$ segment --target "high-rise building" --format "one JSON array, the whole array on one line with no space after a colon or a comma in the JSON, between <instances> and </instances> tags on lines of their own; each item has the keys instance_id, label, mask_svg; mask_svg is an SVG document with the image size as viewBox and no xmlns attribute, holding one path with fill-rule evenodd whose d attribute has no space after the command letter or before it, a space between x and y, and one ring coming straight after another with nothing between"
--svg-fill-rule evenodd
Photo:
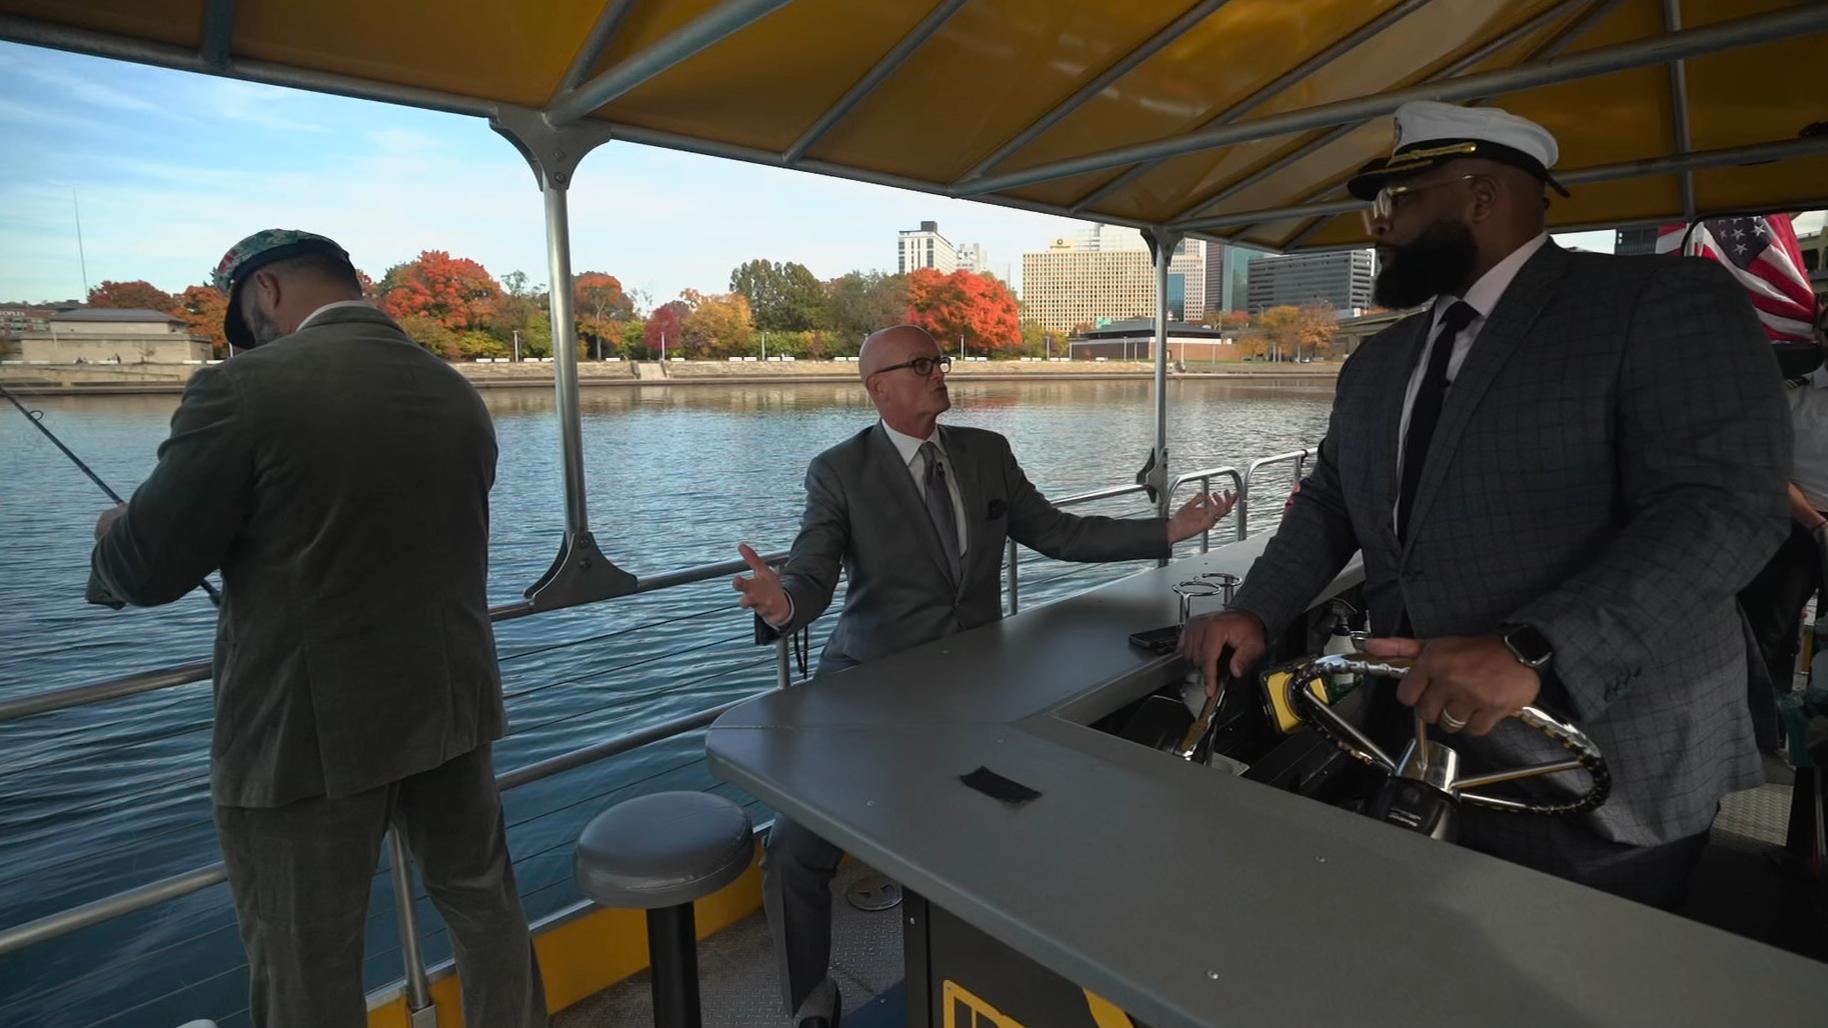
<instances>
[{"instance_id":1,"label":"high-rise building","mask_svg":"<svg viewBox=\"0 0 1828 1028\"><path fill-rule=\"evenodd\" d=\"M1170 260L1169 271L1171 280L1178 277L1181 281L1178 303L1175 292L1171 287L1169 309L1171 318L1197 322L1206 308L1207 266L1211 250L1205 240L1183 239L1177 246Z\"/></svg>"},{"instance_id":2,"label":"high-rise building","mask_svg":"<svg viewBox=\"0 0 1828 1028\"><path fill-rule=\"evenodd\" d=\"M1251 263L1267 254L1260 251L1209 242L1206 246L1203 300L1202 309L1208 311L1244 311L1248 305L1248 269Z\"/></svg>"},{"instance_id":3,"label":"high-rise building","mask_svg":"<svg viewBox=\"0 0 1828 1028\"><path fill-rule=\"evenodd\" d=\"M1659 230L1656 226L1641 227L1616 230L1615 238L1614 253L1620 255L1641 255L1655 253L1655 245Z\"/></svg>"},{"instance_id":4,"label":"high-rise building","mask_svg":"<svg viewBox=\"0 0 1828 1028\"><path fill-rule=\"evenodd\" d=\"M1053 332L1069 332L1079 325L1155 315L1154 271L1148 250L1141 248L1088 248L1079 240L1056 238L1045 251L1025 253L1022 257L1024 317Z\"/></svg>"},{"instance_id":5,"label":"high-rise building","mask_svg":"<svg viewBox=\"0 0 1828 1028\"><path fill-rule=\"evenodd\" d=\"M957 270L963 270L982 273L990 270L987 254L980 244L970 243L957 246L955 250L955 263Z\"/></svg>"},{"instance_id":6,"label":"high-rise building","mask_svg":"<svg viewBox=\"0 0 1828 1028\"><path fill-rule=\"evenodd\" d=\"M1375 253L1372 249L1259 257L1250 264L1248 274L1248 310L1254 314L1272 306L1330 305L1343 316L1372 307L1372 294L1376 271Z\"/></svg>"},{"instance_id":7,"label":"high-rise building","mask_svg":"<svg viewBox=\"0 0 1828 1028\"><path fill-rule=\"evenodd\" d=\"M958 268L957 252L953 244L940 233L936 221L922 221L917 230L903 230L898 233L898 273L905 274L921 268L933 268L948 275Z\"/></svg>"}]
</instances>

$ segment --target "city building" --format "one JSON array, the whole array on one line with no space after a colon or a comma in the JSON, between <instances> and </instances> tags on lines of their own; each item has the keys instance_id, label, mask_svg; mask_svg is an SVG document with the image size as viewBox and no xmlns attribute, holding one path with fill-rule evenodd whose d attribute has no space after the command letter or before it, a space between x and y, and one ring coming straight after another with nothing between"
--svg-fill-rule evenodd
<instances>
[{"instance_id":1,"label":"city building","mask_svg":"<svg viewBox=\"0 0 1828 1028\"><path fill-rule=\"evenodd\" d=\"M1659 230L1656 225L1615 230L1614 255L1645 255L1654 253Z\"/></svg>"},{"instance_id":2,"label":"city building","mask_svg":"<svg viewBox=\"0 0 1828 1028\"><path fill-rule=\"evenodd\" d=\"M1207 308L1207 266L1211 249L1205 240L1183 239L1172 255L1169 267L1169 317L1196 322Z\"/></svg>"},{"instance_id":3,"label":"city building","mask_svg":"<svg viewBox=\"0 0 1828 1028\"><path fill-rule=\"evenodd\" d=\"M140 309L84 308L60 312L47 318L43 329L24 332L16 341L17 360L58 364L85 363L178 363L207 360L212 355L208 338L192 335L184 322L164 312Z\"/></svg>"},{"instance_id":4,"label":"city building","mask_svg":"<svg viewBox=\"0 0 1828 1028\"><path fill-rule=\"evenodd\" d=\"M58 312L53 308L25 307L0 307L0 339L15 339L28 332L48 330L48 319Z\"/></svg>"},{"instance_id":5,"label":"city building","mask_svg":"<svg viewBox=\"0 0 1828 1028\"><path fill-rule=\"evenodd\" d=\"M1154 360L1154 321L1150 318L1116 321L1068 338L1068 355L1077 360ZM1173 361L1199 363L1240 360L1244 355L1232 334L1194 323L1172 320L1167 325L1168 354Z\"/></svg>"},{"instance_id":6,"label":"city building","mask_svg":"<svg viewBox=\"0 0 1828 1028\"><path fill-rule=\"evenodd\" d=\"M1248 310L1253 314L1274 306L1330 305L1343 317L1372 307L1372 293L1376 272L1375 252L1370 249L1259 257L1250 264L1248 274Z\"/></svg>"},{"instance_id":7,"label":"city building","mask_svg":"<svg viewBox=\"0 0 1828 1028\"><path fill-rule=\"evenodd\" d=\"M948 275L958 268L958 256L955 246L941 234L936 221L922 221L917 230L903 230L898 233L898 254L897 273L906 274L922 268L932 268ZM981 257L982 251L978 247L977 256Z\"/></svg>"},{"instance_id":8,"label":"city building","mask_svg":"<svg viewBox=\"0 0 1828 1028\"><path fill-rule=\"evenodd\" d=\"M1267 255L1261 251L1208 242L1206 249L1202 311L1245 311L1248 307L1248 281L1249 267L1254 261Z\"/></svg>"},{"instance_id":9,"label":"city building","mask_svg":"<svg viewBox=\"0 0 1828 1028\"><path fill-rule=\"evenodd\" d=\"M1153 318L1155 307L1154 271L1147 249L1089 249L1072 239L1058 238L1044 251L1022 254L1024 318L1055 332L1070 332L1078 326L1128 318Z\"/></svg>"},{"instance_id":10,"label":"city building","mask_svg":"<svg viewBox=\"0 0 1828 1028\"><path fill-rule=\"evenodd\" d=\"M957 270L964 270L979 273L984 273L990 270L987 254L981 244L969 243L955 247L955 262Z\"/></svg>"}]
</instances>

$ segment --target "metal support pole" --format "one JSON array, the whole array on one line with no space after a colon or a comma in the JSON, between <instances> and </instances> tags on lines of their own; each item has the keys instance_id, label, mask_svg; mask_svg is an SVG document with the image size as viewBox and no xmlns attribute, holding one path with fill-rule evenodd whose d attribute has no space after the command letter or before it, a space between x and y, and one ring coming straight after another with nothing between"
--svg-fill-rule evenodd
<instances>
[{"instance_id":1,"label":"metal support pole","mask_svg":"<svg viewBox=\"0 0 1828 1028\"><path fill-rule=\"evenodd\" d=\"M694 907L688 902L677 906L648 910L646 915L651 978L650 985L655 1028L700 1028L701 1022Z\"/></svg>"},{"instance_id":2,"label":"metal support pole","mask_svg":"<svg viewBox=\"0 0 1828 1028\"><path fill-rule=\"evenodd\" d=\"M559 417L565 494L566 529L570 534L589 531L582 451L575 326L569 244L567 189L563 186L547 183L543 190L550 281L549 302L554 354L556 409Z\"/></svg>"},{"instance_id":3,"label":"metal support pole","mask_svg":"<svg viewBox=\"0 0 1828 1028\"><path fill-rule=\"evenodd\" d=\"M783 632L776 638L776 658L777 688L786 689L790 687L792 683L790 652L790 633Z\"/></svg>"},{"instance_id":4,"label":"metal support pole","mask_svg":"<svg viewBox=\"0 0 1828 1028\"><path fill-rule=\"evenodd\" d=\"M1019 554L1017 541L1010 538L1007 542L1007 557L1008 565L1007 584L1009 604L1008 614L1012 616L1019 612L1019 564L1018 560Z\"/></svg>"},{"instance_id":5,"label":"metal support pole","mask_svg":"<svg viewBox=\"0 0 1828 1028\"><path fill-rule=\"evenodd\" d=\"M1157 497L1158 515L1168 517L1171 499L1167 486L1169 472L1167 434L1167 353L1166 348L1168 317L1167 303L1169 270L1175 248L1183 237L1165 229L1158 229L1146 234L1154 251L1156 306L1154 322L1154 365L1155 465L1152 473L1159 478Z\"/></svg>"},{"instance_id":6,"label":"metal support pole","mask_svg":"<svg viewBox=\"0 0 1828 1028\"><path fill-rule=\"evenodd\" d=\"M1688 88L1686 78L1686 60L1678 59L1669 64L1673 124L1677 157L1687 155L1692 149ZM1681 195L1685 222L1692 224L1697 217L1697 204L1693 170L1683 170L1680 180ZM1664 0L1663 7L1664 30L1669 34L1681 30L1681 0Z\"/></svg>"},{"instance_id":7,"label":"metal support pole","mask_svg":"<svg viewBox=\"0 0 1828 1028\"><path fill-rule=\"evenodd\" d=\"M411 859L403 840L397 829L389 832L391 863L391 879L394 892L397 921L405 970L406 997L411 1028L435 1028L437 1022L436 1009L429 996L429 983L420 943L411 876Z\"/></svg>"}]
</instances>

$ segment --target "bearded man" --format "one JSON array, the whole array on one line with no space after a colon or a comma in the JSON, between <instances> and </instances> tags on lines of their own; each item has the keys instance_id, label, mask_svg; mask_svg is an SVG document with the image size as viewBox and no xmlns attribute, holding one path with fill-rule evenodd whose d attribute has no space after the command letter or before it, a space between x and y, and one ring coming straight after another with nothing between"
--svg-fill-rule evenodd
<instances>
[{"instance_id":1,"label":"bearded man","mask_svg":"<svg viewBox=\"0 0 1828 1028\"><path fill-rule=\"evenodd\" d=\"M1681 903L1722 795L1763 782L1745 696L1746 648L1734 597L1785 539L1790 437L1778 368L1745 291L1712 261L1570 253L1547 238L1544 219L1558 145L1543 127L1499 110L1418 101L1397 110L1398 147L1352 180L1381 258L1377 302L1420 311L1367 341L1343 368L1321 456L1228 610L1188 625L1181 648L1213 680L1222 651L1233 648L1232 672L1244 673L1358 550L1362 552L1375 655L1415 660L1407 679L1370 697L1368 721L1386 731L1407 726L1411 707L1474 766L1538 763L1561 755L1507 715L1538 702L1573 718L1606 754L1614 783L1607 803L1582 817L1522 816L1463 809L1460 844L1665 908Z\"/></svg>"}]
</instances>

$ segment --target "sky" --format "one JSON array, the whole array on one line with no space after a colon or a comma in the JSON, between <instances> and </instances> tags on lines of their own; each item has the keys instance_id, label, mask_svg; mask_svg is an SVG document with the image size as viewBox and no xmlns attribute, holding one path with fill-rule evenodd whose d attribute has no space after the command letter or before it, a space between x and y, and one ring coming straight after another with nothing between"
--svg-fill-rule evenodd
<instances>
[{"instance_id":1,"label":"sky","mask_svg":"<svg viewBox=\"0 0 1828 1028\"><path fill-rule=\"evenodd\" d=\"M82 297L86 281L145 279L167 292L205 281L211 268L234 241L263 227L297 227L332 236L373 276L430 248L477 260L497 276L520 269L536 284L548 281L541 198L529 168L509 144L475 119L0 43L0 292L0 300L56 300ZM607 271L656 303L690 289L725 292L731 268L754 257L803 263L822 279L859 269L894 270L896 232L933 219L950 241L984 245L993 268L1006 264L1019 285L1020 255L1085 227L1069 219L614 141L584 158L570 193L573 272ZM1591 250L1611 250L1611 233L1586 233L1562 239ZM79 258L76 207L80 204L82 240Z\"/></svg>"}]
</instances>

